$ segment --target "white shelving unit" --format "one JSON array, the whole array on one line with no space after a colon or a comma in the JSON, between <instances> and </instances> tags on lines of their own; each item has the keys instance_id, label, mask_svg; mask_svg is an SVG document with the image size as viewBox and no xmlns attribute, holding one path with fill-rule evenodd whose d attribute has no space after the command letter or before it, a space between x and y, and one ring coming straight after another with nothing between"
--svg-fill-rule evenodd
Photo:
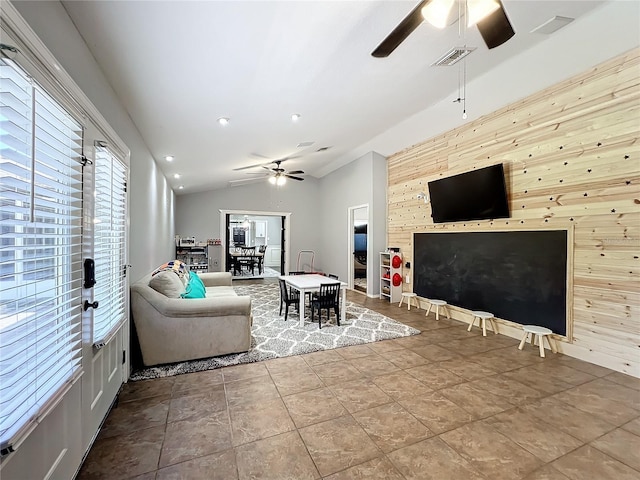
<instances>
[{"instance_id":1,"label":"white shelving unit","mask_svg":"<svg viewBox=\"0 0 640 480\"><path fill-rule=\"evenodd\" d=\"M386 299L392 303L397 303L400 301L402 292L402 255L398 252L380 252L380 299ZM395 274L399 275L400 281L398 285L393 285L393 279ZM399 257L399 262L396 260L398 266L394 268L394 257Z\"/></svg>"},{"instance_id":2,"label":"white shelving unit","mask_svg":"<svg viewBox=\"0 0 640 480\"><path fill-rule=\"evenodd\" d=\"M200 272L207 272L209 268L207 254L208 252L207 245L199 245L195 244L193 245L188 245L176 246L176 259L182 261L187 264L189 270L194 270Z\"/></svg>"}]
</instances>

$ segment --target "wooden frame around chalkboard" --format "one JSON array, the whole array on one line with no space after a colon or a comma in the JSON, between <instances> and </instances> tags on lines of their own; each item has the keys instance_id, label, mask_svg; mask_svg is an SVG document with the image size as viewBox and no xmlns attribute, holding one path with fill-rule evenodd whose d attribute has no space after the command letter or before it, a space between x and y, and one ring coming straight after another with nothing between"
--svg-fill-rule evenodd
<instances>
[{"instance_id":1,"label":"wooden frame around chalkboard","mask_svg":"<svg viewBox=\"0 0 640 480\"><path fill-rule=\"evenodd\" d=\"M480 229L456 230L451 230L445 227L434 228L433 230L416 232L412 232L411 239L411 249L414 266L416 262L415 239L415 234L434 233L460 233L527 232L554 231L566 231L566 270L565 285L566 289L565 308L565 335L554 333L554 337L562 339L569 343L573 343L573 303L574 295L573 291L574 247L574 225L563 226L565 227L543 228L507 228L501 227ZM505 319L497 317L497 319L506 324L520 329L521 324ZM412 281L415 285L415 273L412 267ZM466 310L464 307L457 307Z\"/></svg>"}]
</instances>

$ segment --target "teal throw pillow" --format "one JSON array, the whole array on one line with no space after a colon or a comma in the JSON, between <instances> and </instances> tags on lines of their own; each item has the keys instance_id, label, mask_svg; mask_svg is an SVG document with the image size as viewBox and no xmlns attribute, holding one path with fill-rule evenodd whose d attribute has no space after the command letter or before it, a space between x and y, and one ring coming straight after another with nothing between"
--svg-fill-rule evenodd
<instances>
[{"instance_id":1,"label":"teal throw pillow","mask_svg":"<svg viewBox=\"0 0 640 480\"><path fill-rule=\"evenodd\" d=\"M206 288L202 280L195 271L191 271L190 274L190 281L193 281L200 285L202 288L202 289L206 291Z\"/></svg>"},{"instance_id":2,"label":"teal throw pillow","mask_svg":"<svg viewBox=\"0 0 640 480\"><path fill-rule=\"evenodd\" d=\"M185 291L180 297L188 299L199 298L206 298L206 293L204 285L197 275L193 272L190 273L189 281L186 286Z\"/></svg>"}]
</instances>

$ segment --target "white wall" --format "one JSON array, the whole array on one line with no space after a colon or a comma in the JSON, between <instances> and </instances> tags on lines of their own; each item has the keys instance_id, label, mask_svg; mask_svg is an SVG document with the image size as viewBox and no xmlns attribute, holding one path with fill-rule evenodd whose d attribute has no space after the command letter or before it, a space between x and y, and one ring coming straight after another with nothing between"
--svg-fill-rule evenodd
<instances>
[{"instance_id":1,"label":"white wall","mask_svg":"<svg viewBox=\"0 0 640 480\"><path fill-rule=\"evenodd\" d=\"M291 269L295 269L298 252L302 250L312 250L316 252L315 265L318 265L321 241L318 236L320 219L322 212L319 203L319 180L308 176L303 182L289 181L285 186L278 188L265 181L254 184L177 196L176 202L176 233L181 236L195 236L197 240L205 240L209 238L221 238L220 225L220 210L231 210L265 212L291 213L290 222L290 234L291 244L288 249L290 253Z\"/></svg>"},{"instance_id":2,"label":"white wall","mask_svg":"<svg viewBox=\"0 0 640 480\"><path fill-rule=\"evenodd\" d=\"M12 3L82 90L89 98L131 151L129 196L130 234L129 262L132 266L130 280L134 281L175 255L173 240L174 236L174 219L175 197L168 183L156 164L147 146L118 98L107 81L61 3L57 1L17 1Z\"/></svg>"},{"instance_id":3,"label":"white wall","mask_svg":"<svg viewBox=\"0 0 640 480\"><path fill-rule=\"evenodd\" d=\"M370 294L377 294L379 287L376 281L378 266L377 253L385 248L386 230L386 159L375 152L370 152L320 179L320 204L319 208L322 212L322 221L318 233L321 239L321 255L322 261L319 265L323 271L334 273L342 279L348 279L348 264L351 253L348 248L349 227L348 208L367 204L369 206L368 237L371 247L370 251L373 258L367 263L367 276L372 280Z\"/></svg>"},{"instance_id":4,"label":"white wall","mask_svg":"<svg viewBox=\"0 0 640 480\"><path fill-rule=\"evenodd\" d=\"M291 229L290 268L295 270L299 250L311 250L315 251L314 266L316 270L334 273L344 280L348 277L348 207L369 204L368 233L372 248L373 261L368 263L368 274L373 280L371 294L377 294L379 286L375 280L378 272L377 253L386 249L386 194L387 170L385 157L374 152L370 152L320 179L307 177L304 182L288 182L283 188L276 188L267 182L178 196L176 203L176 230L180 236L195 236L197 240L220 237L220 210L291 212Z\"/></svg>"},{"instance_id":5,"label":"white wall","mask_svg":"<svg viewBox=\"0 0 640 480\"><path fill-rule=\"evenodd\" d=\"M388 171L386 158L378 153L372 151L372 177L373 175L371 197L372 199L369 211L369 240L372 245L371 252L373 252L374 258L372 262L368 262L367 276L375 281L370 285L374 288L370 293L379 294L379 278L380 274L378 253L386 250L389 245L387 243L387 227L388 221L387 198L387 173Z\"/></svg>"}]
</instances>

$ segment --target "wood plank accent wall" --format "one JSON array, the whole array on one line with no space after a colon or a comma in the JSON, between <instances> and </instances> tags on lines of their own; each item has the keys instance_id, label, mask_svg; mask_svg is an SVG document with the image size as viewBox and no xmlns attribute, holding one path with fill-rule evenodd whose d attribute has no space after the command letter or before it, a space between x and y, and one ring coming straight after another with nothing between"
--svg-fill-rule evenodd
<instances>
[{"instance_id":1,"label":"wood plank accent wall","mask_svg":"<svg viewBox=\"0 0 640 480\"><path fill-rule=\"evenodd\" d=\"M413 232L507 229L567 229L573 232L573 273L569 279L573 339L565 339L560 346L564 353L640 377L640 50L635 49L575 77L544 90L474 121L388 157L388 245L400 247L406 260L413 263L412 236ZM420 191L428 193L427 182L498 163L504 163L511 214L509 219L438 224L432 222L430 205L416 198ZM456 308L455 318L468 320L467 312ZM412 284L404 284L404 291L411 291Z\"/></svg>"}]
</instances>

